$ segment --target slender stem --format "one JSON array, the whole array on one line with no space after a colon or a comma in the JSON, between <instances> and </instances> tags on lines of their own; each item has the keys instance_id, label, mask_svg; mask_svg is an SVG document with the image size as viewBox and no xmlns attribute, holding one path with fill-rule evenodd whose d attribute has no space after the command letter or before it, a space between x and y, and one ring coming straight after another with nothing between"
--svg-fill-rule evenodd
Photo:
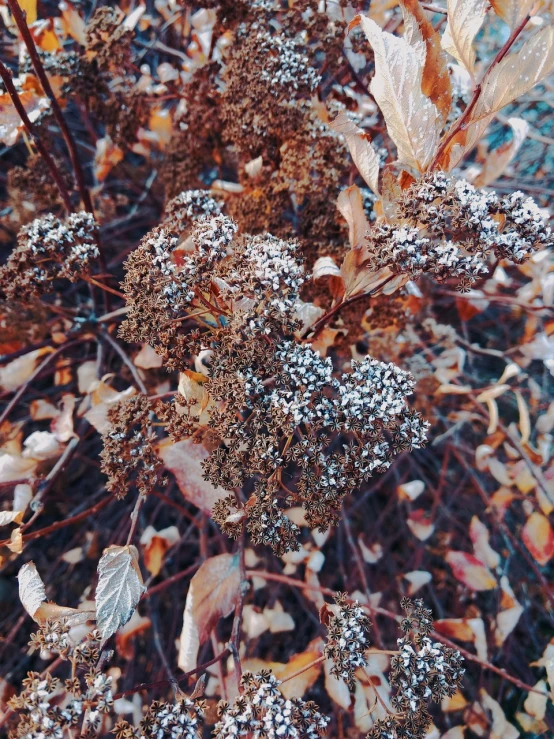
<instances>
[{"instance_id":1,"label":"slender stem","mask_svg":"<svg viewBox=\"0 0 554 739\"><path fill-rule=\"evenodd\" d=\"M439 147L429 169L432 170L438 167L441 158L450 143L458 132L464 128L476 105L482 91L483 84L493 69L507 54L526 25L530 18L528 13L522 21L514 30L484 74L480 83L476 86L471 99L468 105L460 117L448 132Z\"/></svg>"},{"instance_id":2,"label":"slender stem","mask_svg":"<svg viewBox=\"0 0 554 739\"><path fill-rule=\"evenodd\" d=\"M27 24L24 13L17 0L8 0L8 5L26 46L32 63L38 78L45 93L49 99L52 107L52 111L60 128L68 149L74 170L79 191L85 208L88 212L93 213L93 209L89 191L86 186L83 170L80 162L76 145L62 112L44 68L31 33Z\"/></svg>"},{"instance_id":3,"label":"slender stem","mask_svg":"<svg viewBox=\"0 0 554 739\"><path fill-rule=\"evenodd\" d=\"M48 168L55 182L65 207L68 213L72 213L72 206L69 193L64 182L61 174L56 164L43 143L35 126L29 118L12 80L11 74L7 67L0 60L0 76L13 103L28 133L31 137L38 151Z\"/></svg>"},{"instance_id":4,"label":"slender stem","mask_svg":"<svg viewBox=\"0 0 554 739\"><path fill-rule=\"evenodd\" d=\"M177 678L177 682L182 682L194 675L205 670L209 667L219 662L227 657L230 653L228 647L212 659L198 666L192 670ZM129 696L141 691L159 687L163 687L171 683L168 679L149 683L143 683L133 688L115 695L113 700L115 700Z\"/></svg>"},{"instance_id":5,"label":"slender stem","mask_svg":"<svg viewBox=\"0 0 554 739\"><path fill-rule=\"evenodd\" d=\"M101 336L114 350L128 368L131 373L136 384L143 395L147 395L148 392L141 378L135 365L118 343L113 338L108 332L103 332Z\"/></svg>"},{"instance_id":6,"label":"slender stem","mask_svg":"<svg viewBox=\"0 0 554 739\"><path fill-rule=\"evenodd\" d=\"M377 700L381 705L387 714L392 714L391 710L387 706L379 693L375 684L372 678L368 673L366 669L364 669L364 673L369 682L370 685L375 695Z\"/></svg>"},{"instance_id":7,"label":"slender stem","mask_svg":"<svg viewBox=\"0 0 554 739\"><path fill-rule=\"evenodd\" d=\"M133 510L131 514L131 527L127 538L126 545L128 546L131 544L138 525L138 522L140 510L147 496L143 493L140 493L137 499Z\"/></svg>"},{"instance_id":8,"label":"slender stem","mask_svg":"<svg viewBox=\"0 0 554 739\"><path fill-rule=\"evenodd\" d=\"M282 679L280 682L284 683L294 678L312 668L324 662L326 658L324 654L308 664L291 674Z\"/></svg>"},{"instance_id":9,"label":"slender stem","mask_svg":"<svg viewBox=\"0 0 554 739\"><path fill-rule=\"evenodd\" d=\"M236 605L231 637L228 646L232 654L237 685L239 692L242 676L242 667L239 653L240 635L245 596L248 589L248 579L245 566L245 537L243 531L240 538L238 551L239 557L240 576L239 597Z\"/></svg>"}]
</instances>

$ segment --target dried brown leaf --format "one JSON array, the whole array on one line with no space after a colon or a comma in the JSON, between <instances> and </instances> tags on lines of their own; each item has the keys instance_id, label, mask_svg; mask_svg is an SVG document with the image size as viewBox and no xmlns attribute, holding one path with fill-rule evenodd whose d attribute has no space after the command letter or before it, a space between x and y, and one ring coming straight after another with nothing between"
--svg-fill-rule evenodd
<instances>
[{"instance_id":1,"label":"dried brown leaf","mask_svg":"<svg viewBox=\"0 0 554 739\"><path fill-rule=\"evenodd\" d=\"M46 601L46 594L44 584L36 568L34 562L30 561L21 567L17 575L19 584L19 595L22 605L33 619L36 613L44 601Z\"/></svg>"},{"instance_id":2,"label":"dried brown leaf","mask_svg":"<svg viewBox=\"0 0 554 739\"><path fill-rule=\"evenodd\" d=\"M440 36L427 16L422 6L418 0L401 0L401 6L404 14L405 26L412 20L411 36L414 40L408 39L412 45L420 39L425 43L425 58L422 75L421 88L423 94L430 99L441 115L443 126L449 114L452 102L452 92L450 75L447 65L447 57L441 46L441 40ZM407 37L407 29L404 36Z\"/></svg>"},{"instance_id":3,"label":"dried brown leaf","mask_svg":"<svg viewBox=\"0 0 554 739\"><path fill-rule=\"evenodd\" d=\"M531 11L536 0L490 0L490 4L497 15L513 30L518 27L525 17Z\"/></svg>"},{"instance_id":4,"label":"dried brown leaf","mask_svg":"<svg viewBox=\"0 0 554 739\"><path fill-rule=\"evenodd\" d=\"M345 139L355 165L366 183L375 194L379 195L379 157L371 142L370 136L349 119L346 113L342 113L329 124L335 132L343 135Z\"/></svg>"},{"instance_id":5,"label":"dried brown leaf","mask_svg":"<svg viewBox=\"0 0 554 739\"><path fill-rule=\"evenodd\" d=\"M526 41L519 50L504 57L498 64L493 67L482 83L482 89L466 126L453 136L440 159L440 164L444 169L451 170L481 137L492 119L502 108L530 90L548 74L554 66L554 26L547 25Z\"/></svg>"},{"instance_id":6,"label":"dried brown leaf","mask_svg":"<svg viewBox=\"0 0 554 739\"><path fill-rule=\"evenodd\" d=\"M220 618L228 616L234 608L240 594L241 581L238 555L223 554L209 558L204 562L191 580L185 604L183 626L181 634L178 661L179 668L186 672L195 668L199 646L207 639Z\"/></svg>"}]
</instances>

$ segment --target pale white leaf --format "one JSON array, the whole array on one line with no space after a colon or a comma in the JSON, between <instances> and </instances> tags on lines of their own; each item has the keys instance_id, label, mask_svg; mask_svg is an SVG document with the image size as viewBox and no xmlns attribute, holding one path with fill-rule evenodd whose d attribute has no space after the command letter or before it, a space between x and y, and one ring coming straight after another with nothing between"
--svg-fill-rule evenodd
<instances>
[{"instance_id":1,"label":"pale white leaf","mask_svg":"<svg viewBox=\"0 0 554 739\"><path fill-rule=\"evenodd\" d=\"M312 270L312 279L315 280L325 276L340 276L340 269L331 257L325 256L317 259Z\"/></svg>"},{"instance_id":2,"label":"pale white leaf","mask_svg":"<svg viewBox=\"0 0 554 739\"><path fill-rule=\"evenodd\" d=\"M46 594L44 584L36 568L35 564L31 561L22 566L17 574L19 585L19 597L23 606L29 615L33 618L43 603L46 599Z\"/></svg>"},{"instance_id":3,"label":"pale white leaf","mask_svg":"<svg viewBox=\"0 0 554 739\"><path fill-rule=\"evenodd\" d=\"M468 72L473 79L475 68L475 52L473 45L475 37L481 27L489 5L488 0L447 0L447 24L441 42L444 50L453 56Z\"/></svg>"},{"instance_id":4,"label":"pale white leaf","mask_svg":"<svg viewBox=\"0 0 554 739\"><path fill-rule=\"evenodd\" d=\"M544 719L546 712L548 697L548 691L546 682L543 680L539 680L534 686L535 692L529 692L524 704L524 708L527 713L539 720Z\"/></svg>"},{"instance_id":5,"label":"pale white leaf","mask_svg":"<svg viewBox=\"0 0 554 739\"><path fill-rule=\"evenodd\" d=\"M15 521L21 515L21 511L17 511L0 511L0 526L4 526Z\"/></svg>"},{"instance_id":6,"label":"pale white leaf","mask_svg":"<svg viewBox=\"0 0 554 739\"><path fill-rule=\"evenodd\" d=\"M146 589L143 583L138 561L138 551L133 545L123 546L113 545L104 550L98 565L98 572L99 578L95 597L98 627L100 631L104 642L122 626L128 622L132 615L141 596Z\"/></svg>"},{"instance_id":7,"label":"pale white leaf","mask_svg":"<svg viewBox=\"0 0 554 739\"><path fill-rule=\"evenodd\" d=\"M346 113L342 113L329 124L334 131L344 136L351 155L355 165L366 183L375 194L379 194L378 182L379 178L379 158L377 153L370 141L369 135L361 129L352 121L348 117Z\"/></svg>"},{"instance_id":8,"label":"pale white leaf","mask_svg":"<svg viewBox=\"0 0 554 739\"><path fill-rule=\"evenodd\" d=\"M362 28L373 49L375 58L375 75L370 86L371 92L383 114L388 132L397 147L399 162L410 166L423 172L433 159L438 145L441 126L441 117L436 107L423 93L421 89L423 66L420 53L405 39L383 31L372 19L359 15Z\"/></svg>"},{"instance_id":9,"label":"pale white leaf","mask_svg":"<svg viewBox=\"0 0 554 739\"><path fill-rule=\"evenodd\" d=\"M331 672L333 665L333 661L329 658L324 661L325 686L326 692L332 700L345 710L348 711L351 703L351 694L348 686L345 681L334 676Z\"/></svg>"}]
</instances>

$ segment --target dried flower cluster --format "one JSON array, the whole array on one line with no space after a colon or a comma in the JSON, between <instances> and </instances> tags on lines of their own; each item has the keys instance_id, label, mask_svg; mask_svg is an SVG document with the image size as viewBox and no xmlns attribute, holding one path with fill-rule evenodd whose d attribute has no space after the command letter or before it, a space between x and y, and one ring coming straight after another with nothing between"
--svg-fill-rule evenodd
<instances>
[{"instance_id":1,"label":"dried flower cluster","mask_svg":"<svg viewBox=\"0 0 554 739\"><path fill-rule=\"evenodd\" d=\"M440 172L425 176L403 193L397 203L400 224L378 224L368 234L368 248L376 268L387 267L396 273L408 275L412 280L426 272L441 280L456 278L462 291L470 289L478 277L489 272L487 265L491 252L499 259L507 259L518 264L528 260L535 250L547 248L554 243L550 228L546 226L544 216L534 201L518 190L500 198L496 193L478 189L465 180L452 178Z\"/></svg>"},{"instance_id":2,"label":"dried flower cluster","mask_svg":"<svg viewBox=\"0 0 554 739\"><path fill-rule=\"evenodd\" d=\"M170 405L164 415L174 436L194 435L203 430L220 443L204 465L207 480L230 490L255 481L254 496L245 508L229 498L217 505L213 517L231 536L239 533L236 504L248 518L247 526L255 542L268 544L280 553L294 546L295 529L280 510L284 502L295 500L304 505L310 525L325 528L337 518L343 498L376 472L387 470L395 454L425 445L426 424L417 413L408 410L405 399L413 392L414 380L398 367L366 357L362 362L352 362L352 371L335 378L333 362L293 336L299 325L299 292L306 279L295 242L281 240L271 235L237 236L234 221L220 214L199 220L191 231L192 252L176 253L178 239L163 229L156 229L128 261L125 288L131 310L121 330L126 339L155 341L161 326L171 326L163 352L172 351L166 366L186 369L184 350L196 349L196 355L209 352L209 377L203 388L214 401L207 409L208 423L200 422L195 404L187 404L188 398L177 398L172 419ZM203 317L192 334L187 319L200 313Z\"/></svg>"},{"instance_id":3,"label":"dried flower cluster","mask_svg":"<svg viewBox=\"0 0 554 739\"><path fill-rule=\"evenodd\" d=\"M402 629L406 635L398 640L399 653L391 658L390 683L397 691L391 702L397 712L377 721L368 735L368 739L399 739L404 736L416 739L423 739L429 730L432 720L427 708L430 701L440 703L444 698L453 696L460 687L465 670L462 666L463 658L459 652L431 639L429 635L433 628L431 611L424 607L423 601L404 599L402 605L406 615L402 623Z\"/></svg>"},{"instance_id":4,"label":"dried flower cluster","mask_svg":"<svg viewBox=\"0 0 554 739\"><path fill-rule=\"evenodd\" d=\"M6 265L0 268L0 288L10 299L27 300L51 291L55 288L54 281L63 278L75 282L88 274L99 253L96 242L97 226L92 216L84 211L71 215L63 221L51 214L36 219L21 229L18 236L18 246L12 253Z\"/></svg>"},{"instance_id":5,"label":"dried flower cluster","mask_svg":"<svg viewBox=\"0 0 554 739\"><path fill-rule=\"evenodd\" d=\"M356 669L367 665L365 653L369 645L368 633L371 624L363 609L357 601L351 606L345 594L340 594L335 598L335 602L338 607L338 614L330 617L327 627L327 643L325 649L325 655L333 661L332 674L346 682L352 690L354 686L354 674Z\"/></svg>"},{"instance_id":6,"label":"dried flower cluster","mask_svg":"<svg viewBox=\"0 0 554 739\"><path fill-rule=\"evenodd\" d=\"M548 579L554 557L553 340L554 244L546 209L554 184L551 128L553 51L552 3L508 0L202 0L127 2L7 0L2 4L0 252L0 725L14 739L199 739L211 732L219 739L316 739L320 736L378 739L544 736L552 729L553 647L547 627L554 603ZM25 618L38 624L28 645ZM441 620L433 620L421 597L433 604Z\"/></svg>"},{"instance_id":7,"label":"dried flower cluster","mask_svg":"<svg viewBox=\"0 0 554 739\"><path fill-rule=\"evenodd\" d=\"M116 739L202 739L203 715L207 705L202 701L184 698L172 703L164 701L155 701L148 708L138 727L134 727L126 721L118 721L112 731Z\"/></svg>"},{"instance_id":8,"label":"dried flower cluster","mask_svg":"<svg viewBox=\"0 0 554 739\"><path fill-rule=\"evenodd\" d=\"M299 699L285 699L279 689L279 682L270 671L264 670L257 674L244 673L241 683L244 692L231 705L223 701L218 706L219 721L214 728L214 734L217 739L235 739L235 737L266 737L270 739L315 739L324 735L329 720L320 713L316 704Z\"/></svg>"},{"instance_id":9,"label":"dried flower cluster","mask_svg":"<svg viewBox=\"0 0 554 739\"><path fill-rule=\"evenodd\" d=\"M141 494L146 494L159 482L163 465L156 451L157 436L151 428L153 414L156 404L144 396L136 396L118 402L108 409L109 428L103 435L103 449L100 456L103 471L108 477L107 488L119 498L125 497L131 485L135 485Z\"/></svg>"}]
</instances>

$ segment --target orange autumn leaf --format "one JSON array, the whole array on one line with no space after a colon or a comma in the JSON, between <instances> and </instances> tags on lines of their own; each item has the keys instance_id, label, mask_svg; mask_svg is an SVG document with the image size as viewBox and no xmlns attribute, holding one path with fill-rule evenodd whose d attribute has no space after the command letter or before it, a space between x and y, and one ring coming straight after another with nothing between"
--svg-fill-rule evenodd
<instances>
[{"instance_id":1,"label":"orange autumn leaf","mask_svg":"<svg viewBox=\"0 0 554 739\"><path fill-rule=\"evenodd\" d=\"M483 591L492 589L497 586L496 580L485 564L473 555L465 552L457 551L449 551L446 556L446 560L452 569L455 578L460 582L472 590L477 591Z\"/></svg>"},{"instance_id":2,"label":"orange autumn leaf","mask_svg":"<svg viewBox=\"0 0 554 739\"><path fill-rule=\"evenodd\" d=\"M554 531L547 517L538 512L533 512L522 529L522 538L525 545L536 561L542 566L546 565L550 561L554 555Z\"/></svg>"}]
</instances>

